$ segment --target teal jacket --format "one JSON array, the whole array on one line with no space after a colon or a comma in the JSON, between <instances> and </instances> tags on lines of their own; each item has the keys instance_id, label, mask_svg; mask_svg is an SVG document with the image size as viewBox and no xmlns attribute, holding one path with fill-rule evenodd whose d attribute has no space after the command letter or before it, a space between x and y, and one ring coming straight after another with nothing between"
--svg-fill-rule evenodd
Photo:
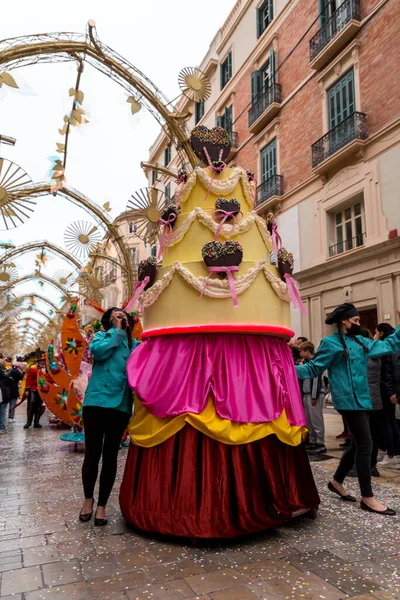
<instances>
[{"instance_id":1,"label":"teal jacket","mask_svg":"<svg viewBox=\"0 0 400 600\"><path fill-rule=\"evenodd\" d=\"M140 343L132 339L132 350L128 346L126 331L112 328L108 332L98 331L89 345L93 360L93 370L86 391L83 406L94 406L117 409L131 414L133 402L132 391L127 383L126 365L131 352Z\"/></svg>"},{"instance_id":2,"label":"teal jacket","mask_svg":"<svg viewBox=\"0 0 400 600\"><path fill-rule=\"evenodd\" d=\"M372 410L367 374L367 364L369 358L377 358L394 353L400 349L400 326L395 332L384 340L370 340L361 336L355 337L368 349L367 353L351 336L344 335L345 342L347 349L348 357L344 356L343 349L338 332L323 339L313 359L304 365L296 366L296 371L299 379L313 378L328 370L328 374L334 408L338 410Z\"/></svg>"}]
</instances>

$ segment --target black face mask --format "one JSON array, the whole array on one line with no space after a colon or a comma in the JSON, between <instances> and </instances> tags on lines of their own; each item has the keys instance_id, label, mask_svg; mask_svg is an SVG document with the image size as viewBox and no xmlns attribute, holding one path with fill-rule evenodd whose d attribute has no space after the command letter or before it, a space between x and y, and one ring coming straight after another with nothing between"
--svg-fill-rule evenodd
<instances>
[{"instance_id":1,"label":"black face mask","mask_svg":"<svg viewBox=\"0 0 400 600\"><path fill-rule=\"evenodd\" d=\"M348 333L353 336L358 335L360 334L361 330L361 326L357 324L353 323L352 323L350 328L348 329Z\"/></svg>"}]
</instances>

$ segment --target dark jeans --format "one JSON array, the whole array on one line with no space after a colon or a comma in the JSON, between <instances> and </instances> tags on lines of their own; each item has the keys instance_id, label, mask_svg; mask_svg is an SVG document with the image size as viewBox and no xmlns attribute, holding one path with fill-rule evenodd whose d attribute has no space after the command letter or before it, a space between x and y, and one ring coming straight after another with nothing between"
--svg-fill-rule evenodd
<instances>
[{"instance_id":1,"label":"dark jeans","mask_svg":"<svg viewBox=\"0 0 400 600\"><path fill-rule=\"evenodd\" d=\"M334 478L337 482L342 483L354 464L355 464L362 497L373 497L371 482L371 458L373 446L369 422L369 415L367 411L361 411L345 410L339 412L344 419L351 435L351 445L343 454L341 460L335 473Z\"/></svg>"},{"instance_id":2,"label":"dark jeans","mask_svg":"<svg viewBox=\"0 0 400 600\"><path fill-rule=\"evenodd\" d=\"M83 406L83 418L85 437L85 456L82 468L82 476L85 498L92 499L98 473L99 460L102 456L102 467L100 476L98 506L106 506L114 484L117 470L117 461L119 446L124 432L130 418L128 413L113 409L94 406Z\"/></svg>"},{"instance_id":3,"label":"dark jeans","mask_svg":"<svg viewBox=\"0 0 400 600\"><path fill-rule=\"evenodd\" d=\"M391 406L383 409L384 419L384 427L386 446L388 456L395 456L400 455L400 437L399 428L397 422L395 418L395 406L393 403Z\"/></svg>"},{"instance_id":4,"label":"dark jeans","mask_svg":"<svg viewBox=\"0 0 400 600\"><path fill-rule=\"evenodd\" d=\"M38 391L29 392L28 400L27 413L27 424L31 425L33 420L35 425L39 424L41 416L42 406L42 401Z\"/></svg>"},{"instance_id":5,"label":"dark jeans","mask_svg":"<svg viewBox=\"0 0 400 600\"><path fill-rule=\"evenodd\" d=\"M375 410L369 413L369 417L370 429L373 445L371 460L371 467L374 468L377 464L377 460L378 450L382 449L382 445L381 434L382 424L384 417L383 409Z\"/></svg>"}]
</instances>

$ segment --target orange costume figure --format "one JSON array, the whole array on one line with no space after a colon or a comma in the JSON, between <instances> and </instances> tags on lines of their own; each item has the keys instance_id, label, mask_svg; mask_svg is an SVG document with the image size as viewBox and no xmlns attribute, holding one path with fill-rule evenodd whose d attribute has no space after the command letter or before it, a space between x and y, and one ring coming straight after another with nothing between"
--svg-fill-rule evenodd
<instances>
[{"instance_id":1,"label":"orange costume figure","mask_svg":"<svg viewBox=\"0 0 400 600\"><path fill-rule=\"evenodd\" d=\"M34 428L40 428L43 426L39 423L42 412L42 401L38 389L41 379L40 375L43 374L43 383L46 387L46 380L44 379L45 369L45 357L41 356L36 363L30 367L27 373L24 394L28 401L27 412L27 421L23 429L28 429L34 421Z\"/></svg>"}]
</instances>

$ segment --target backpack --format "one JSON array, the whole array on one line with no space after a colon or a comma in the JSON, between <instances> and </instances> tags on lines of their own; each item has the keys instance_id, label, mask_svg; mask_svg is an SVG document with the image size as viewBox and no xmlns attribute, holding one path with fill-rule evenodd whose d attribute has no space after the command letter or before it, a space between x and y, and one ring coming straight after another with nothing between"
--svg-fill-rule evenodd
<instances>
[{"instance_id":1,"label":"backpack","mask_svg":"<svg viewBox=\"0 0 400 600\"><path fill-rule=\"evenodd\" d=\"M0 387L2 398L2 402L5 403L9 403L11 399L12 389L13 383L11 379L7 377L4 377L6 378L0 380Z\"/></svg>"}]
</instances>

